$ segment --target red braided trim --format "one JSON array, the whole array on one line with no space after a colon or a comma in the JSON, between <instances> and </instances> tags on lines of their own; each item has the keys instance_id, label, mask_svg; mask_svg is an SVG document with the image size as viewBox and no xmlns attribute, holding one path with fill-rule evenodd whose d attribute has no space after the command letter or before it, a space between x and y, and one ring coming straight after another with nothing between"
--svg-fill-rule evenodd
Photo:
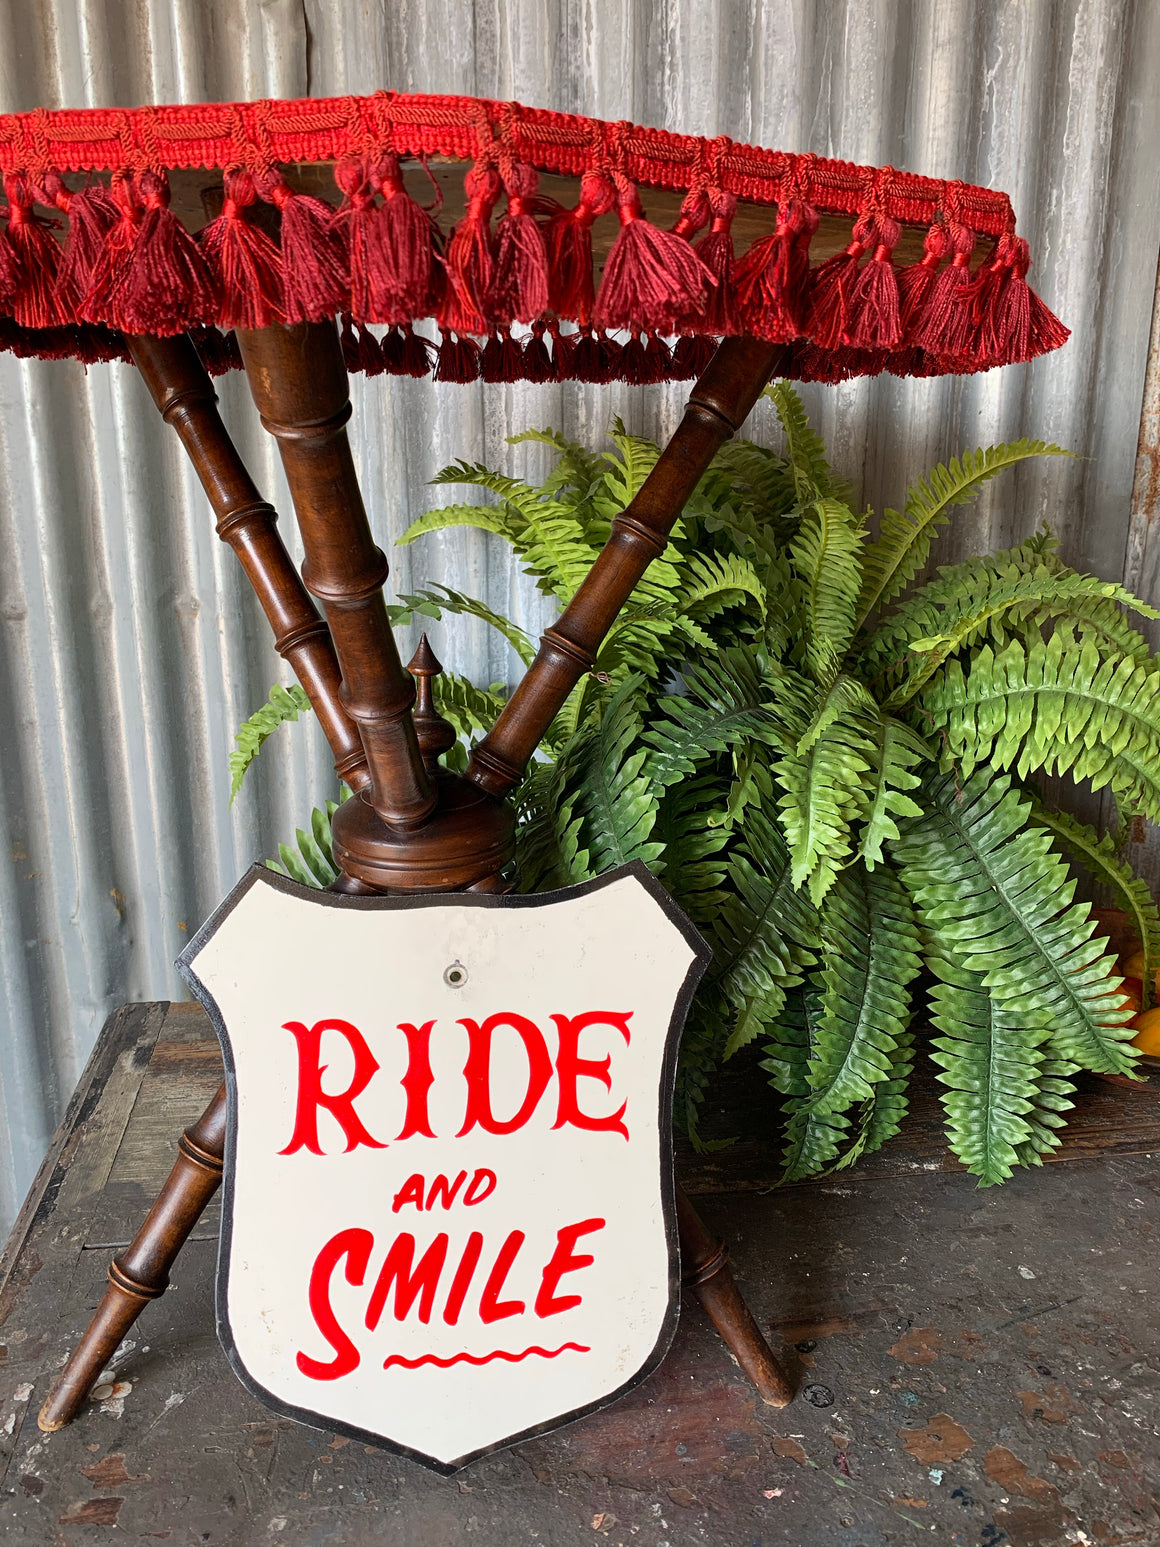
<instances>
[{"instance_id":1,"label":"red braided trim","mask_svg":"<svg viewBox=\"0 0 1160 1547\"><path fill-rule=\"evenodd\" d=\"M886 169L879 171L839 161L754 148L719 137L716 141L477 98L380 92L371 96L223 104L45 111L0 116L0 173L25 172L35 178L50 170L120 172L202 167L259 170L274 163L329 163L349 154L443 155L455 158L524 162L544 172L576 176L589 172L614 172L645 186L687 190L702 182L709 149L718 186L751 203L773 205L785 187L801 188L815 207L832 213L857 215L869 207L902 223L927 224L952 203L958 219L981 235L999 237L1014 226L1010 200L1003 192Z\"/></svg>"}]
</instances>

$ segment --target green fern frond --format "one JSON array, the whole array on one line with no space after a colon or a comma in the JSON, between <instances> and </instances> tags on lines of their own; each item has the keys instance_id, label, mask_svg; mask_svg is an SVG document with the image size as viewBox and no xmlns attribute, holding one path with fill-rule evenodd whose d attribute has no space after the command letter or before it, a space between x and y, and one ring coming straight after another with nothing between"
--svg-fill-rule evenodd
<instances>
[{"instance_id":1,"label":"green fern frond","mask_svg":"<svg viewBox=\"0 0 1160 1547\"><path fill-rule=\"evenodd\" d=\"M908 637L898 638L896 648L910 652L898 674L901 679L888 698L888 705L899 708L927 683L946 659L964 647L981 643L988 630L994 631L997 625L1038 628L1049 621L1075 625L1086 631L1132 636L1146 656L1148 645L1127 623L1120 608L1133 608L1146 616L1160 616L1121 587L1062 567L1054 570L1041 565L1032 572L992 576L941 608L915 609L907 621L917 630Z\"/></svg>"},{"instance_id":2,"label":"green fern frond","mask_svg":"<svg viewBox=\"0 0 1160 1547\"><path fill-rule=\"evenodd\" d=\"M267 701L239 727L235 734L236 749L229 754L228 763L231 775L230 807L240 790L246 773L268 738L280 725L288 721L297 721L300 713L309 711L312 707L305 691L297 683L285 687L277 685L271 688Z\"/></svg>"},{"instance_id":3,"label":"green fern frond","mask_svg":"<svg viewBox=\"0 0 1160 1547\"><path fill-rule=\"evenodd\" d=\"M792 855L794 886L808 885L812 900L819 904L853 851L853 825L868 815L867 777L875 761L874 719L857 692L866 693L852 678L840 677L820 701L810 724L805 728L796 746L783 751L773 768L784 793L780 796L781 819Z\"/></svg>"},{"instance_id":4,"label":"green fern frond","mask_svg":"<svg viewBox=\"0 0 1160 1547\"><path fill-rule=\"evenodd\" d=\"M1017 1164L1028 1166L1042 1166L1044 1156L1059 1148L1061 1143L1061 1130L1066 1124L1065 1113L1074 1107L1075 1086L1072 1078L1079 1066L1067 1059L1046 1056L1037 1072L1030 1098L1030 1110L1024 1115L1030 1131L1028 1138L1016 1147Z\"/></svg>"},{"instance_id":5,"label":"green fern frond","mask_svg":"<svg viewBox=\"0 0 1160 1547\"><path fill-rule=\"evenodd\" d=\"M328 800L323 807L312 809L309 832L301 828L296 830L297 849L285 843L279 843L280 861L266 860L267 868L291 878L303 885L324 889L337 879L339 871L333 857L331 821L339 803Z\"/></svg>"},{"instance_id":6,"label":"green fern frond","mask_svg":"<svg viewBox=\"0 0 1160 1547\"><path fill-rule=\"evenodd\" d=\"M495 532L513 545L526 570L538 580L540 588L566 604L588 572L598 549L585 539L571 506L566 501L550 498L523 480L512 478L479 465L462 461L443 469L432 481L436 484L461 483L488 490L500 497L500 506L454 506L428 512L403 533L399 544L412 543L419 535L453 525L470 525Z\"/></svg>"},{"instance_id":7,"label":"green fern frond","mask_svg":"<svg viewBox=\"0 0 1160 1547\"><path fill-rule=\"evenodd\" d=\"M666 788L690 776L701 764L747 738L769 743L777 737L768 684L758 677L748 654L739 650L723 650L697 664L688 664L685 673L686 695L669 694L658 700L656 721L644 730L642 739L649 749L648 774L657 787Z\"/></svg>"},{"instance_id":8,"label":"green fern frond","mask_svg":"<svg viewBox=\"0 0 1160 1547\"><path fill-rule=\"evenodd\" d=\"M820 497L840 501L846 492L844 486L834 478L827 460L825 442L811 425L797 390L787 380L779 380L766 387L762 395L773 401L786 441L787 456L794 482L796 504L803 505Z\"/></svg>"},{"instance_id":9,"label":"green fern frond","mask_svg":"<svg viewBox=\"0 0 1160 1547\"><path fill-rule=\"evenodd\" d=\"M793 468L785 457L773 450L742 439L734 439L726 443L717 453L705 480L705 486L716 508L727 507L749 521L765 524L789 515L799 501Z\"/></svg>"},{"instance_id":10,"label":"green fern frond","mask_svg":"<svg viewBox=\"0 0 1160 1547\"><path fill-rule=\"evenodd\" d=\"M507 437L507 444L536 443L546 444L560 453L554 469L542 487L545 493L554 494L560 489L571 488L581 495L585 495L601 474L601 457L590 452L578 442L571 440L555 429L529 429Z\"/></svg>"},{"instance_id":11,"label":"green fern frond","mask_svg":"<svg viewBox=\"0 0 1160 1547\"><path fill-rule=\"evenodd\" d=\"M766 591L752 563L737 554L692 553L686 561L678 595L680 610L700 618L713 617L728 608L746 604L747 599L755 602L763 616L766 609Z\"/></svg>"},{"instance_id":12,"label":"green fern frond","mask_svg":"<svg viewBox=\"0 0 1160 1547\"><path fill-rule=\"evenodd\" d=\"M486 690L474 686L467 678L451 673L443 673L432 679L434 704L438 712L450 722L461 740L469 744L480 734L487 735L505 704L507 696L504 684L494 683Z\"/></svg>"},{"instance_id":13,"label":"green fern frond","mask_svg":"<svg viewBox=\"0 0 1160 1547\"><path fill-rule=\"evenodd\" d=\"M978 976L1000 1012L1022 1022L1030 1035L1048 1027L1055 1052L1098 1072L1129 1072L1134 1062L1128 1011L1121 1008L1114 959L1103 954L1104 941L1092 938L1095 927L1088 904L1073 904L1075 885L1045 830L1029 825L1030 803L1012 788L1010 778L979 771L960 789L953 776L936 776L923 786L924 815L905 824L892 850L930 941L930 955L949 960Z\"/></svg>"},{"instance_id":14,"label":"green fern frond","mask_svg":"<svg viewBox=\"0 0 1160 1547\"><path fill-rule=\"evenodd\" d=\"M833 1114L870 1098L874 1085L890 1076L894 1051L910 1020L908 988L920 968L919 937L909 900L891 868L885 864L871 874L860 867L842 876L828 894L821 911L822 968L816 979L821 991L821 1010L808 1074L811 1108L819 1114Z\"/></svg>"},{"instance_id":15,"label":"green fern frond","mask_svg":"<svg viewBox=\"0 0 1160 1547\"><path fill-rule=\"evenodd\" d=\"M649 750L639 743L643 726L642 678L634 673L611 695L599 724L581 733L570 761L567 807L571 820L581 819L580 841L586 854L587 873L595 875L638 858L650 865L660 857L663 845L650 839L658 811L658 793L644 770Z\"/></svg>"},{"instance_id":16,"label":"green fern frond","mask_svg":"<svg viewBox=\"0 0 1160 1547\"><path fill-rule=\"evenodd\" d=\"M1049 831L1067 855L1089 872L1093 879L1112 890L1119 905L1128 916L1145 957L1145 966L1142 976L1142 1009L1147 1009L1153 996L1156 973L1160 968L1160 910L1147 884L1134 874L1130 866L1120 860L1114 837L1110 832L1100 837L1094 829L1066 812L1054 810L1036 798L1032 808L1032 820Z\"/></svg>"},{"instance_id":17,"label":"green fern frond","mask_svg":"<svg viewBox=\"0 0 1160 1547\"><path fill-rule=\"evenodd\" d=\"M909 1107L907 1092L915 1061L915 1038L912 1031L903 1031L897 1038L888 1058L888 1073L873 1086L870 1095L859 1108L855 1133L849 1145L829 1168L832 1173L846 1169L864 1156L874 1153L899 1131Z\"/></svg>"},{"instance_id":18,"label":"green fern frond","mask_svg":"<svg viewBox=\"0 0 1160 1547\"><path fill-rule=\"evenodd\" d=\"M911 582L925 564L935 532L950 519L950 510L973 499L985 483L1007 468L1029 458L1044 455L1071 455L1062 448L1039 440L1024 439L966 453L944 465L940 464L909 490L903 512L888 509L883 512L880 537L866 549L863 582L857 610L858 626L873 612L885 606Z\"/></svg>"},{"instance_id":19,"label":"green fern frond","mask_svg":"<svg viewBox=\"0 0 1160 1547\"><path fill-rule=\"evenodd\" d=\"M927 961L939 979L931 992L931 1020L941 1035L932 1040L932 1058L940 1068L941 1096L951 1148L984 1187L1007 1179L1019 1159L1020 1147L1032 1141L1033 1128L1027 1117L1031 1114L1050 1030L1045 1021L1030 1019L1009 1001L987 991L983 977L946 958L931 955Z\"/></svg>"},{"instance_id":20,"label":"green fern frond","mask_svg":"<svg viewBox=\"0 0 1160 1547\"><path fill-rule=\"evenodd\" d=\"M921 815L921 808L907 792L917 790L922 779L911 770L934 757L932 752L912 729L894 716L881 713L873 730L873 755L867 789L867 809L857 854L869 871L883 863L883 844L900 836L896 819Z\"/></svg>"},{"instance_id":21,"label":"green fern frond","mask_svg":"<svg viewBox=\"0 0 1160 1547\"><path fill-rule=\"evenodd\" d=\"M852 638L855 625L855 611L862 577L861 554L866 535L865 524L844 503L828 498L816 498L803 508L801 526L789 549L790 560L804 587L804 609L807 629L806 660L814 676L823 683L831 679Z\"/></svg>"},{"instance_id":22,"label":"green fern frond","mask_svg":"<svg viewBox=\"0 0 1160 1547\"><path fill-rule=\"evenodd\" d=\"M387 605L388 618L393 628L408 626L415 618L441 621L445 613L470 616L480 619L496 630L510 644L526 667L530 665L535 653L535 647L523 629L479 600L466 596L438 582L413 594L400 594L398 604Z\"/></svg>"},{"instance_id":23,"label":"green fern frond","mask_svg":"<svg viewBox=\"0 0 1160 1547\"><path fill-rule=\"evenodd\" d=\"M1156 709L1160 673L1154 663L1141 663L1059 629L1047 642L1013 640L997 654L988 645L976 652L966 671L954 658L931 680L917 701L935 729L944 731L948 757L957 760L965 776L981 763L1016 769L1021 779L1038 770L1090 781L1094 790L1108 785L1119 800L1160 820L1160 721Z\"/></svg>"},{"instance_id":24,"label":"green fern frond","mask_svg":"<svg viewBox=\"0 0 1160 1547\"><path fill-rule=\"evenodd\" d=\"M775 1004L786 990L800 984L805 970L817 960L808 943L817 939L816 916L806 897L793 884L788 848L776 825L764 811L754 810L726 862L725 879L713 916L707 920L706 934L715 954L708 977L737 1010L756 1000Z\"/></svg>"}]
</instances>

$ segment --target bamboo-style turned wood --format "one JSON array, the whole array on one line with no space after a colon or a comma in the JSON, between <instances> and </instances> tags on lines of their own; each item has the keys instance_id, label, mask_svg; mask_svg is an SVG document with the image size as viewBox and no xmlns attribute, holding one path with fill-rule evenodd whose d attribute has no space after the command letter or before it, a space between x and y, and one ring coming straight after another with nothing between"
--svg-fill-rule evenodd
<instances>
[{"instance_id":1,"label":"bamboo-style turned wood","mask_svg":"<svg viewBox=\"0 0 1160 1547\"><path fill-rule=\"evenodd\" d=\"M720 446L738 430L786 352L783 347L741 337L725 339L692 392L683 420L628 509L615 519L608 541L562 616L543 636L539 652L487 736L476 747L466 776L492 795L501 796L518 783L539 742L579 678L594 666L597 649L650 562L663 553L670 530Z\"/></svg>"},{"instance_id":2,"label":"bamboo-style turned wood","mask_svg":"<svg viewBox=\"0 0 1160 1547\"><path fill-rule=\"evenodd\" d=\"M112 1260L108 1270L109 1285L95 1314L40 1411L38 1421L41 1429L52 1433L75 1417L93 1384L147 1303L163 1294L169 1283L168 1273L181 1248L221 1182L226 1131L226 1089L224 1084L197 1122L184 1132L178 1144L178 1157L165 1184L129 1247Z\"/></svg>"},{"instance_id":3,"label":"bamboo-style turned wood","mask_svg":"<svg viewBox=\"0 0 1160 1547\"><path fill-rule=\"evenodd\" d=\"M286 659L306 692L333 753L337 776L356 791L366 787L370 777L357 727L340 700L341 676L327 625L314 606L276 529L276 510L263 500L220 418L214 388L187 335L163 338L139 335L127 339L133 359L162 417L176 432L202 484L217 519L216 532L235 551L272 628L276 651Z\"/></svg>"},{"instance_id":4,"label":"bamboo-style turned wood","mask_svg":"<svg viewBox=\"0 0 1160 1547\"><path fill-rule=\"evenodd\" d=\"M343 679L342 702L359 728L371 776L370 799L376 813L389 826L408 830L422 823L434 808L436 793L425 772L411 716L416 686L402 665L388 621L382 589L388 574L387 560L373 540L360 493L345 427L351 412L346 371L335 325L330 322L237 332L251 392L265 428L277 439L306 553L303 580L326 614Z\"/></svg>"},{"instance_id":5,"label":"bamboo-style turned wood","mask_svg":"<svg viewBox=\"0 0 1160 1547\"><path fill-rule=\"evenodd\" d=\"M793 1384L773 1354L747 1306L730 1269L728 1249L722 1241L712 1235L680 1185L675 1189L682 1262L682 1283L694 1293L764 1402L775 1407L784 1407L793 1399Z\"/></svg>"}]
</instances>

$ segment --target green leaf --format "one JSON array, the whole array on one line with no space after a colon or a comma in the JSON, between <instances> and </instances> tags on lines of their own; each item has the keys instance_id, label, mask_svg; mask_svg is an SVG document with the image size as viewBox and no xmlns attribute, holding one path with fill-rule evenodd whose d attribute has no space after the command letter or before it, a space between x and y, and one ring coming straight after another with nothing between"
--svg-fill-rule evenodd
<instances>
[{"instance_id":1,"label":"green leaf","mask_svg":"<svg viewBox=\"0 0 1160 1547\"><path fill-rule=\"evenodd\" d=\"M444 613L473 616L483 621L500 633L518 654L525 667L529 666L535 655L535 647L524 630L482 602L437 583L414 594L400 594L399 603L387 606L388 619L393 628L408 626L417 614L441 622Z\"/></svg>"},{"instance_id":2,"label":"green leaf","mask_svg":"<svg viewBox=\"0 0 1160 1547\"><path fill-rule=\"evenodd\" d=\"M780 798L781 816L792 856L794 886L808 885L813 902L820 902L853 851L853 823L868 816L867 779L875 758L874 722L877 710L868 709L866 690L854 679L841 676L819 700L816 711L794 748L786 748L773 767L784 792Z\"/></svg>"},{"instance_id":3,"label":"green leaf","mask_svg":"<svg viewBox=\"0 0 1160 1547\"><path fill-rule=\"evenodd\" d=\"M1109 832L1100 837L1094 829L1066 812L1054 810L1039 800L1034 800L1031 820L1049 831L1063 851L1089 872L1093 879L1113 891L1119 905L1128 916L1145 956L1145 967L1142 976L1142 1009L1147 1009L1153 996L1156 973L1160 968L1160 910L1147 884L1135 875L1130 866L1120 860L1113 836Z\"/></svg>"},{"instance_id":4,"label":"green leaf","mask_svg":"<svg viewBox=\"0 0 1160 1547\"><path fill-rule=\"evenodd\" d=\"M857 625L861 625L871 613L887 604L913 580L927 560L932 540L939 528L947 523L951 509L973 499L985 483L1005 469L1031 457L1046 455L1071 455L1062 448L1039 440L1024 439L966 453L944 466L940 464L908 491L904 511L884 510L879 539L868 546L865 557L863 581L857 609Z\"/></svg>"},{"instance_id":5,"label":"green leaf","mask_svg":"<svg viewBox=\"0 0 1160 1547\"><path fill-rule=\"evenodd\" d=\"M298 683L286 687L276 685L271 688L267 702L263 705L241 725L235 734L236 750L230 753L228 761L231 775L230 807L240 790L246 773L268 738L285 721L297 721L300 713L311 709L310 699Z\"/></svg>"},{"instance_id":6,"label":"green leaf","mask_svg":"<svg viewBox=\"0 0 1160 1547\"><path fill-rule=\"evenodd\" d=\"M1021 1019L1029 1035L1047 1027L1056 1053L1098 1072L1129 1072L1134 1062L1128 1011L1121 1008L1114 959L1103 954L1103 940L1092 940L1095 924L1088 904L1073 904L1075 885L1045 830L1028 825L1031 804L1013 789L1009 778L978 771L960 790L953 777L937 776L924 784L924 815L905 824L892 850L930 941L930 952L976 974L1004 1014Z\"/></svg>"},{"instance_id":7,"label":"green leaf","mask_svg":"<svg viewBox=\"0 0 1160 1547\"><path fill-rule=\"evenodd\" d=\"M792 563L804 586L804 609L807 628L806 661L816 679L827 684L833 677L854 633L855 611L861 580L860 554L866 535L863 521L841 502L827 498L816 498L803 508L801 525L789 551Z\"/></svg>"},{"instance_id":8,"label":"green leaf","mask_svg":"<svg viewBox=\"0 0 1160 1547\"><path fill-rule=\"evenodd\" d=\"M296 832L297 848L282 842L279 846L280 863L272 860L266 860L267 867L306 886L325 889L337 879L339 871L333 857L331 821L337 802L327 800L323 807L315 807L311 813L309 831L299 828Z\"/></svg>"},{"instance_id":9,"label":"green leaf","mask_svg":"<svg viewBox=\"0 0 1160 1547\"><path fill-rule=\"evenodd\" d=\"M794 503L805 504L819 497L840 500L846 491L833 477L826 456L825 442L811 426L797 391L788 381L780 380L765 387L763 395L773 402L785 436L788 459L793 476L796 499Z\"/></svg>"},{"instance_id":10,"label":"green leaf","mask_svg":"<svg viewBox=\"0 0 1160 1547\"><path fill-rule=\"evenodd\" d=\"M910 1020L908 987L920 970L919 937L910 903L890 866L882 866L872 874L860 868L845 874L828 894L821 915L823 966L815 981L821 992L821 1009L808 1073L810 1107L819 1114L834 1114L871 1097L874 1085L890 1076L894 1051Z\"/></svg>"},{"instance_id":11,"label":"green leaf","mask_svg":"<svg viewBox=\"0 0 1160 1547\"><path fill-rule=\"evenodd\" d=\"M910 770L931 759L932 753L919 736L903 722L890 715L881 714L874 729L874 748L869 780L867 786L867 811L859 845L858 854L869 871L883 862L883 844L900 836L896 819L921 815L921 808L906 791L914 791L921 785L921 778Z\"/></svg>"},{"instance_id":12,"label":"green leaf","mask_svg":"<svg viewBox=\"0 0 1160 1547\"><path fill-rule=\"evenodd\" d=\"M1008 1000L987 991L983 977L944 957L932 956L927 960L939 979L931 993L931 1020L943 1035L932 1040L932 1058L943 1072L937 1077L945 1088L940 1096L947 1116L947 1131L953 1151L985 1187L1007 1179L1019 1161L1020 1148L1032 1140L1031 1114L1050 1030L1045 1022L1030 1020Z\"/></svg>"},{"instance_id":13,"label":"green leaf","mask_svg":"<svg viewBox=\"0 0 1160 1547\"><path fill-rule=\"evenodd\" d=\"M1100 650L1090 638L1079 641L1061 628L1046 643L1012 640L997 654L987 645L974 654L965 673L958 660L951 660L922 692L920 704L936 730L943 729L948 758L958 760L965 776L981 763L1016 769L1021 779L1038 770L1090 781L1094 790L1108 785L1119 800L1160 820L1160 715L1157 711L1160 674L1152 663L1144 664L1110 649Z\"/></svg>"}]
</instances>

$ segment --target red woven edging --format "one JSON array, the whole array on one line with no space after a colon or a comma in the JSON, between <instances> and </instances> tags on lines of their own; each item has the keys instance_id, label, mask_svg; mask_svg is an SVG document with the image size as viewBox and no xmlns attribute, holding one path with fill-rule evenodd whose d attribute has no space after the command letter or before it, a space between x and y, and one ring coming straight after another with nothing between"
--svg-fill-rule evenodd
<instances>
[{"instance_id":1,"label":"red woven edging","mask_svg":"<svg viewBox=\"0 0 1160 1547\"><path fill-rule=\"evenodd\" d=\"M706 338L737 332L796 345L802 374L828 380L869 373L943 374L1026 360L1061 345L1068 333L1025 283L1030 258L1003 192L839 162L470 98L377 93L372 97L21 114L0 117L0 165L8 206L0 269L0 344L21 354L116 358L120 333L246 327L347 315L347 357L355 368L420 374L432 353L409 324L434 315L443 331L436 372L443 380L662 379L687 375L707 352ZM428 154L470 160L467 212L448 240L406 194L397 159ZM193 240L169 210L167 169L222 168L227 186L223 214ZM277 170L279 164L333 162L343 207L293 192ZM811 270L808 247L821 210L857 216L847 251ZM777 208L776 228L735 261L730 230L737 199ZM637 184L686 192L672 232L650 225L640 206ZM622 226L596 294L592 273L590 225L613 208ZM539 171L580 177L580 203L565 211L535 196ZM900 222L929 225L924 259L901 271L892 262ZM245 214L258 198L279 207L281 238L276 244ZM64 253L34 207L47 204L69 216ZM972 275L969 258L978 236L998 239L989 260ZM70 189L62 173L108 172L112 183ZM234 350L202 333L212 363L229 366ZM531 337L512 339L512 324L534 325ZM368 322L389 325L382 340L369 333Z\"/></svg>"}]
</instances>

